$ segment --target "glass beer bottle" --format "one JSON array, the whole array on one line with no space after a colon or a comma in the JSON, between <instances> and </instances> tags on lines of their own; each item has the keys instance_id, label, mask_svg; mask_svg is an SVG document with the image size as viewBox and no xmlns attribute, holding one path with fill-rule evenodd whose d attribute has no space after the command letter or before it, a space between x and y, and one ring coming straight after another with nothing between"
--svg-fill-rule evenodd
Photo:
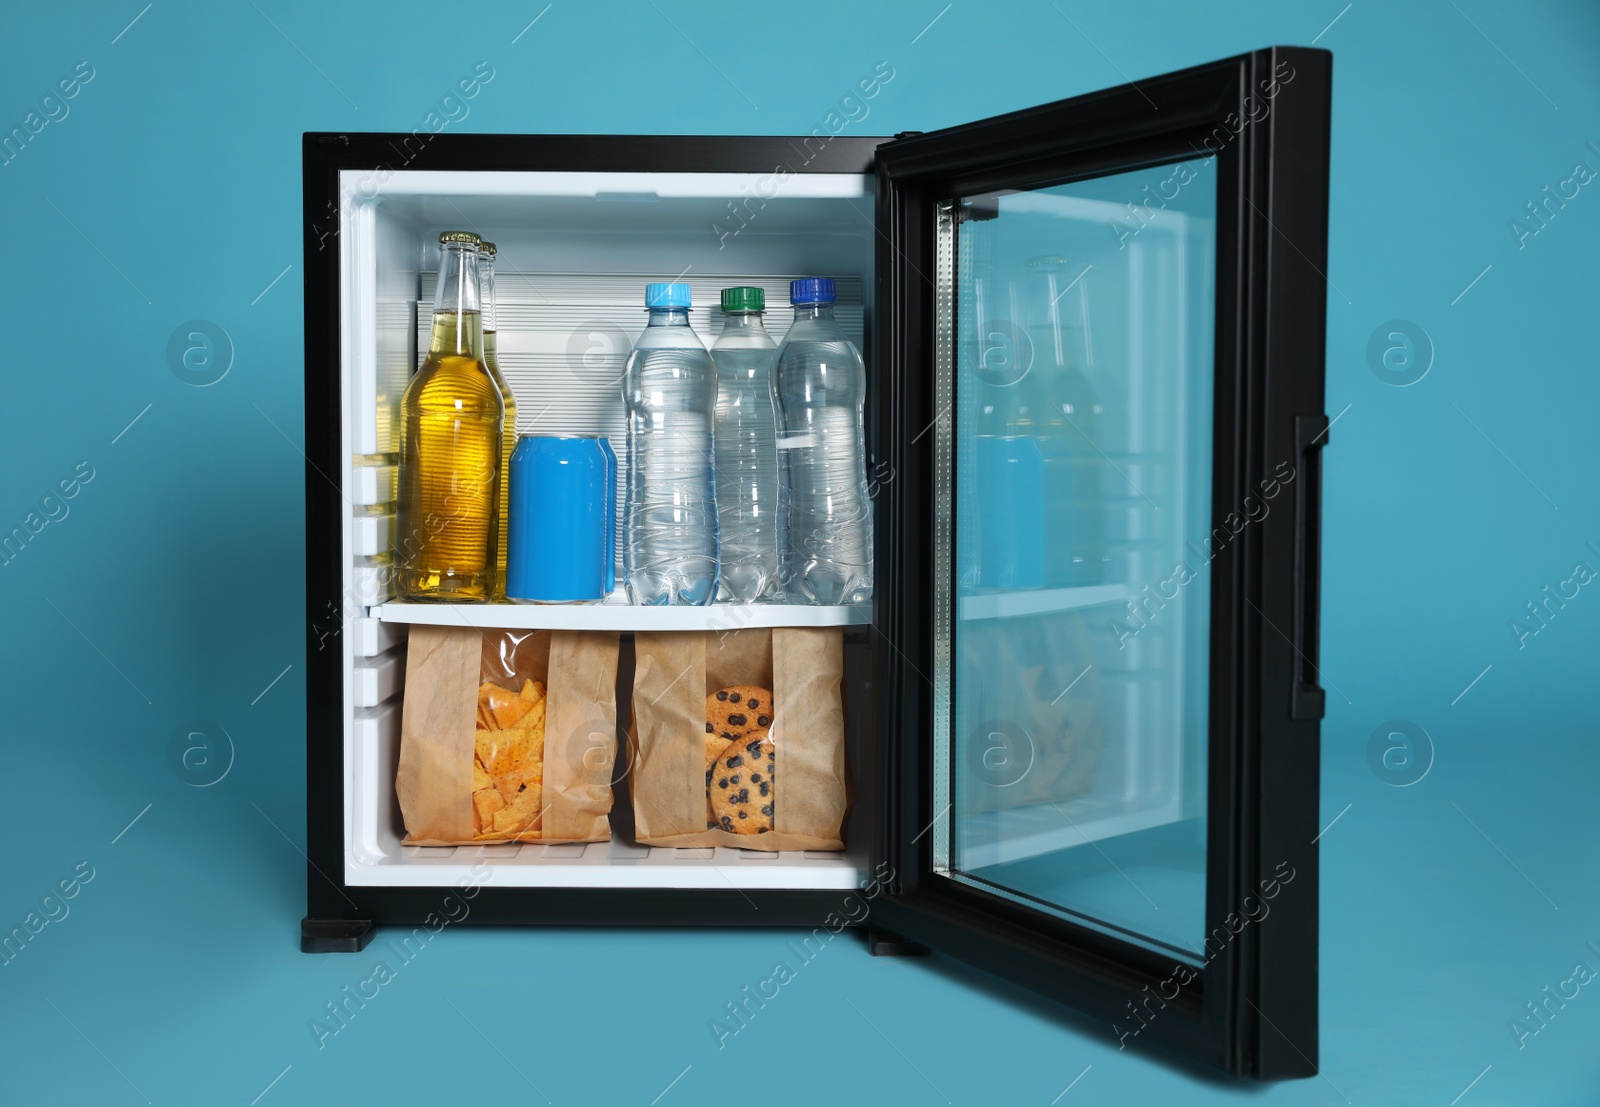
<instances>
[{"instance_id":1,"label":"glass beer bottle","mask_svg":"<svg viewBox=\"0 0 1600 1107\"><path fill-rule=\"evenodd\" d=\"M1045 544L1049 552L1049 579L1044 583L1051 587L1090 585L1105 582L1110 571L1107 531L1106 411L1083 370L1093 354L1089 336L1090 313L1087 271L1069 280L1067 260L1048 255L1028 260L1032 275L1024 307L1033 358L1032 420L1044 460L1046 509Z\"/></svg>"},{"instance_id":2,"label":"glass beer bottle","mask_svg":"<svg viewBox=\"0 0 1600 1107\"><path fill-rule=\"evenodd\" d=\"M509 530L509 473L511 458L517 443L516 404L513 392L499 366L497 358L497 315L495 281L495 263L497 248L493 242L481 242L479 256L479 275L482 298L484 360L503 400L505 417L502 445L500 483L497 503L498 531L495 584L493 597L496 601L505 599L507 537Z\"/></svg>"},{"instance_id":3,"label":"glass beer bottle","mask_svg":"<svg viewBox=\"0 0 1600 1107\"><path fill-rule=\"evenodd\" d=\"M499 525L498 506L505 418L504 400L484 358L478 263L480 237L468 232L446 232L440 236L440 263L428 357L403 393L395 589L401 600L432 602L485 602L494 594Z\"/></svg>"}]
</instances>

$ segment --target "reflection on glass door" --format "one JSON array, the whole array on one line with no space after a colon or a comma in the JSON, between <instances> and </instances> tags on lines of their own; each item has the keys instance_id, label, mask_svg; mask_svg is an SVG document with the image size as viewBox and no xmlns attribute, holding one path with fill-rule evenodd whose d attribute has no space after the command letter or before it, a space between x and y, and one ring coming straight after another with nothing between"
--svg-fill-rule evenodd
<instances>
[{"instance_id":1,"label":"reflection on glass door","mask_svg":"<svg viewBox=\"0 0 1600 1107\"><path fill-rule=\"evenodd\" d=\"M1215 264L1215 164L1199 159L1063 185L958 198L940 209L940 409L952 411L937 439L938 700L949 707L934 781L950 811L935 849L935 866L948 877L1192 961L1200 962L1205 900L1208 564L1228 535L1210 533L1212 365Z\"/></svg>"}]
</instances>

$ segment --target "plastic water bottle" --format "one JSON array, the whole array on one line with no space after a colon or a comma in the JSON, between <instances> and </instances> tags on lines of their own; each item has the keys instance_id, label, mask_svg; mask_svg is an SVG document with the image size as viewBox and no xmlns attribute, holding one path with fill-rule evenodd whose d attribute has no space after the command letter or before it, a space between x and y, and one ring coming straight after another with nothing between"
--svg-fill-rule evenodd
<instances>
[{"instance_id":1,"label":"plastic water bottle","mask_svg":"<svg viewBox=\"0 0 1600 1107\"><path fill-rule=\"evenodd\" d=\"M689 325L690 287L681 283L653 283L645 286L649 321L628 360L622 388L627 420L627 466L624 550L627 589L632 603L648 605L707 605L714 599L718 572L718 531L713 472L712 429L717 390L712 358Z\"/></svg>"},{"instance_id":2,"label":"plastic water bottle","mask_svg":"<svg viewBox=\"0 0 1600 1107\"><path fill-rule=\"evenodd\" d=\"M776 344L763 327L764 291L758 287L734 287L721 291L724 329L712 347L718 387L714 434L720 570L719 601L749 603L779 598L779 493L775 413L771 376Z\"/></svg>"},{"instance_id":3,"label":"plastic water bottle","mask_svg":"<svg viewBox=\"0 0 1600 1107\"><path fill-rule=\"evenodd\" d=\"M835 295L832 279L812 278L790 282L795 318L778 352L774 371L779 423L778 444L787 495L782 584L787 595L815 604L858 604L870 599L872 587L872 526L864 458L863 417L866 372L859 352L846 338L832 315Z\"/></svg>"}]
</instances>

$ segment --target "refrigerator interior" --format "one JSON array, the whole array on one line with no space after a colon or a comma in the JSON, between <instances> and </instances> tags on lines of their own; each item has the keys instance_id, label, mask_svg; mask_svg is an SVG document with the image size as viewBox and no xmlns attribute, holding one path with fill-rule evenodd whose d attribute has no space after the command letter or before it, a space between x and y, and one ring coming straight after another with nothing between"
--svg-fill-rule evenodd
<instances>
[{"instance_id":1,"label":"refrigerator interior","mask_svg":"<svg viewBox=\"0 0 1600 1107\"><path fill-rule=\"evenodd\" d=\"M518 432L604 434L624 448L620 379L630 346L644 326L643 284L680 279L693 287L692 326L708 346L721 328L718 292L730 284L758 284L767 291L766 329L779 341L790 323L787 281L800 276L832 275L838 286L837 318L859 347L868 315L873 244L872 177L801 173L784 180L751 174L401 171L385 175L341 173L341 373L345 469L339 478L349 510L344 537L345 633L339 636L345 675L344 881L349 885L451 886L486 861L499 887L851 889L866 875L870 796L854 791L844 853L641 847L630 839L626 793L619 790L610 842L571 845L514 843L436 847L407 847L394 787L404 690L406 633L411 620L474 626L527 625L630 629L716 629L745 626L862 624L867 612L797 607L630 608L615 597L603 605L471 607L387 603L395 505L398 405L408 379L426 354L440 231L466 228L495 243L499 366L516 394ZM858 780L864 723L869 711L870 629L857 625L847 629L845 707L851 771Z\"/></svg>"}]
</instances>

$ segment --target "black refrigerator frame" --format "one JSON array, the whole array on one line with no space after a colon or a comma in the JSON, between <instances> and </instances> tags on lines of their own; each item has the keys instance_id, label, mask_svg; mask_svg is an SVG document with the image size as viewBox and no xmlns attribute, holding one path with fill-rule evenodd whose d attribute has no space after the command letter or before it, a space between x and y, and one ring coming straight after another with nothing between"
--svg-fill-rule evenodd
<instances>
[{"instance_id":1,"label":"black refrigerator frame","mask_svg":"<svg viewBox=\"0 0 1600 1107\"><path fill-rule=\"evenodd\" d=\"M802 172L870 174L880 137L836 137L807 149L803 138L690 136L433 135L422 145L409 133L306 133L303 138L305 213L306 379L305 383L307 627L327 624L329 611L344 611L341 513L350 510L331 474L340 472L340 373L339 172L389 167L409 170L771 173L775 165L803 161ZM354 886L336 879L343 870L343 728L342 673L338 653L312 632L307 645L307 815L308 911L302 926L302 948L309 952L350 952L364 947L375 924L420 925L453 888ZM486 887L477 889L471 907L471 923L607 926L817 926L839 904L839 892L807 889L568 889Z\"/></svg>"},{"instance_id":2,"label":"black refrigerator frame","mask_svg":"<svg viewBox=\"0 0 1600 1107\"><path fill-rule=\"evenodd\" d=\"M1318 664L1321 449L1327 438L1324 384L1331 55L1318 49L1276 47L927 135L828 137L433 135L419 147L410 134L307 133L304 137L306 559L308 629L342 605L341 491L329 474L341 471L339 171L378 169L403 157L405 169L771 173L777 165L801 172L877 174L875 313L869 322L869 467L894 474L878 492L872 699L867 764L854 767L857 790L875 789L880 812L871 858L883 892L861 920L1036 990L1118 1030L1139 998L1148 1014L1133 1041L1258 1080L1303 1077L1317 1072L1318 814L1322 694ZM1037 187L1198 156L1217 158L1218 184L1212 523L1284 457L1299 467L1292 506L1249 527L1212 563L1206 932L1221 924L1260 880L1291 865L1295 884L1262 922L1233 933L1193 982L1152 1010L1148 991L1170 975L1173 962L1139 946L947 880L933 870L928 826L935 822L927 742L934 700L923 673L933 672L932 437L920 434L934 423L934 204L972 191ZM307 646L307 908L301 948L318 952L362 949L376 924L420 925L452 889L343 884L343 703L341 658L313 635ZM818 890L481 888L475 893L472 924L817 927L839 908L840 892Z\"/></svg>"}]
</instances>

